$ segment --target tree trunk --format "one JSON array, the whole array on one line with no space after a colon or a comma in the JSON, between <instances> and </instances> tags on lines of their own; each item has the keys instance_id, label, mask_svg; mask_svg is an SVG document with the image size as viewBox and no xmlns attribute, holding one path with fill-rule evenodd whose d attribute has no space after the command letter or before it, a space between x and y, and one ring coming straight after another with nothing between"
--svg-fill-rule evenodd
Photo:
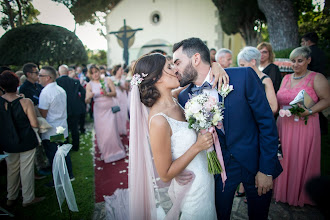
<instances>
[{"instance_id":1,"label":"tree trunk","mask_svg":"<svg viewBox=\"0 0 330 220\"><path fill-rule=\"evenodd\" d=\"M22 6L20 0L16 0L16 2L18 6L18 12L19 20L18 24L20 24L17 26L22 26L23 25L22 10Z\"/></svg>"},{"instance_id":2,"label":"tree trunk","mask_svg":"<svg viewBox=\"0 0 330 220\"><path fill-rule=\"evenodd\" d=\"M15 28L14 18L13 16L13 12L10 4L8 0L4 0L5 2L6 8L7 6L8 13L8 17L10 25L12 29Z\"/></svg>"},{"instance_id":3,"label":"tree trunk","mask_svg":"<svg viewBox=\"0 0 330 220\"><path fill-rule=\"evenodd\" d=\"M261 11L265 14L267 21L269 35L270 41L274 50L276 51L291 48L297 47L299 42L298 30L297 19L294 14L293 6L291 0L258 0L258 5Z\"/></svg>"}]
</instances>

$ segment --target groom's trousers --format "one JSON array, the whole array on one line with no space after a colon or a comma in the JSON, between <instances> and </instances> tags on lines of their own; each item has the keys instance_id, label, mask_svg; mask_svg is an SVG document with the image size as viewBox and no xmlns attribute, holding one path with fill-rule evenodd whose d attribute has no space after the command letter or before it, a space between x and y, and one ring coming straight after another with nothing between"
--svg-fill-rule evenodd
<instances>
[{"instance_id":1,"label":"groom's trousers","mask_svg":"<svg viewBox=\"0 0 330 220\"><path fill-rule=\"evenodd\" d=\"M222 180L220 175L215 175L215 196L217 216L219 220L230 220L230 218L234 196L238 185L242 182L244 186L247 197L248 205L248 211L249 219L267 219L272 193L272 189L267 193L260 196L258 194L257 189L255 186L255 174L251 173L236 160L230 154L230 159L227 159L228 162L225 167L227 176L227 180L225 182L225 186L223 191L223 185Z\"/></svg>"}]
</instances>

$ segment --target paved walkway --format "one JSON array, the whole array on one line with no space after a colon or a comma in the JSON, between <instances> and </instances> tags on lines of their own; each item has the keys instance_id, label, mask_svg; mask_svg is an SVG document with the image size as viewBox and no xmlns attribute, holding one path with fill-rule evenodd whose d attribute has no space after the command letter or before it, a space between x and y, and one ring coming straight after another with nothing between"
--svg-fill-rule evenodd
<instances>
[{"instance_id":1,"label":"paved walkway","mask_svg":"<svg viewBox=\"0 0 330 220\"><path fill-rule=\"evenodd\" d=\"M281 203L276 203L272 200L270 208L268 219L271 220L324 220L324 218L320 212L314 207L309 205L302 207L294 207L287 204ZM233 204L231 220L244 220L248 219L248 214L247 205L244 201L244 198L235 198ZM94 213L93 220L105 219L106 213L105 214L104 202L95 204L95 209ZM168 201L164 201L163 204L167 205Z\"/></svg>"}]
</instances>

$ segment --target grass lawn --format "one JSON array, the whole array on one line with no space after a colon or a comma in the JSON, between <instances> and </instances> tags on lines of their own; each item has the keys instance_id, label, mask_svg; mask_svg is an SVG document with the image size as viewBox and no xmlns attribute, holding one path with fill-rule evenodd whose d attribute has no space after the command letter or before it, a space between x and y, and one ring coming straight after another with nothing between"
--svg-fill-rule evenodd
<instances>
[{"instance_id":1,"label":"grass lawn","mask_svg":"<svg viewBox=\"0 0 330 220\"><path fill-rule=\"evenodd\" d=\"M72 219L91 219L94 211L94 172L92 150L92 141L93 139L91 130L84 135L80 135L80 150L77 152L74 151L70 153L73 166L73 172L75 176L75 181L72 182L73 189L74 191L79 212L70 213L67 205L65 201L62 205L62 213L61 213L54 188L48 188L43 185L50 181L52 177L50 175L45 179L35 181L36 196L46 196L45 200L41 202L25 208L22 207L22 199L20 199L14 207L9 209L15 216L15 219L70 219L70 214ZM2 207L6 207L6 176L0 176L0 186L1 190L0 195ZM0 219L3 219L1 215Z\"/></svg>"}]
</instances>

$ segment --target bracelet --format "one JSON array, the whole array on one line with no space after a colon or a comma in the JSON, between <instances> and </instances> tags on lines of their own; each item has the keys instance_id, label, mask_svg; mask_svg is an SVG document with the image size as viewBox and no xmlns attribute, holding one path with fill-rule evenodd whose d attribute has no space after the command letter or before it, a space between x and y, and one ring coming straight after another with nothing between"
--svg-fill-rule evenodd
<instances>
[{"instance_id":1,"label":"bracelet","mask_svg":"<svg viewBox=\"0 0 330 220\"><path fill-rule=\"evenodd\" d=\"M313 112L310 108L306 109L309 111L309 115L312 115L313 113Z\"/></svg>"}]
</instances>

